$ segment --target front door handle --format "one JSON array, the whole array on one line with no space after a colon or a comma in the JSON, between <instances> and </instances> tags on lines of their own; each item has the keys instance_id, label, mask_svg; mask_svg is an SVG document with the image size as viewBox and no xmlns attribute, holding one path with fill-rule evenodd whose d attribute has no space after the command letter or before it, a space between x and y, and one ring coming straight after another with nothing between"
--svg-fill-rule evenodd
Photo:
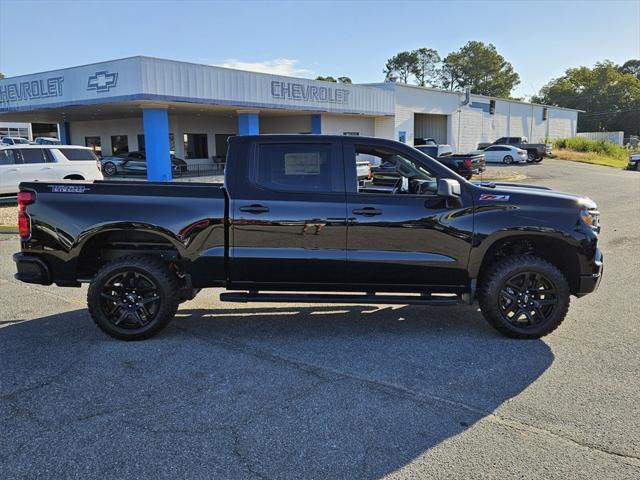
<instances>
[{"instance_id":1,"label":"front door handle","mask_svg":"<svg viewBox=\"0 0 640 480\"><path fill-rule=\"evenodd\" d=\"M351 212L355 215L373 216L380 215L383 213L381 210L370 207L367 207L359 209L355 209Z\"/></svg>"},{"instance_id":2,"label":"front door handle","mask_svg":"<svg viewBox=\"0 0 640 480\"><path fill-rule=\"evenodd\" d=\"M243 206L238 209L242 212L250 213L257 214L259 214L269 212L269 208L265 206L257 204L252 204L254 205Z\"/></svg>"}]
</instances>

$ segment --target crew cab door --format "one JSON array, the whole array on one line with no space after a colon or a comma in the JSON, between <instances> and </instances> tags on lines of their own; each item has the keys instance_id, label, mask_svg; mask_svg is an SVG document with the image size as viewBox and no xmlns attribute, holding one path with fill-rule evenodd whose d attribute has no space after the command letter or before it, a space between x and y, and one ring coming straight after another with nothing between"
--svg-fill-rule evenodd
<instances>
[{"instance_id":1,"label":"crew cab door","mask_svg":"<svg viewBox=\"0 0 640 480\"><path fill-rule=\"evenodd\" d=\"M441 167L431 165L433 161L407 147L401 150L386 146L372 146L355 142L345 144L345 177L347 184L348 239L347 244L347 281L352 284L388 286L394 289L418 290L422 286L464 285L467 280L466 270L471 246L473 222L472 200L464 190L459 202L455 203L436 194L438 178L451 174ZM369 156L378 167L373 168L373 182L357 183L353 173L356 157Z\"/></svg>"},{"instance_id":2,"label":"crew cab door","mask_svg":"<svg viewBox=\"0 0 640 480\"><path fill-rule=\"evenodd\" d=\"M278 142L265 139L247 145L246 158L235 157L228 171L231 225L230 234L230 280L233 285L254 284L288 285L294 289L299 285L325 283L332 284L344 282L346 259L346 205L342 151L339 142Z\"/></svg>"}]
</instances>

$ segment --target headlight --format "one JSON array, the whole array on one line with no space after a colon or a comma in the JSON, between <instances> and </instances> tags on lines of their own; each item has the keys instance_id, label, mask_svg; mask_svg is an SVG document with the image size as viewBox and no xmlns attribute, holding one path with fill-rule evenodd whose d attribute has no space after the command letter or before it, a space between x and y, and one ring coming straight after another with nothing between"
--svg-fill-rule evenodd
<instances>
[{"instance_id":1,"label":"headlight","mask_svg":"<svg viewBox=\"0 0 640 480\"><path fill-rule=\"evenodd\" d=\"M583 208L580 212L580 217L583 222L594 231L599 234L600 229L599 216L600 216L599 211L595 209Z\"/></svg>"}]
</instances>

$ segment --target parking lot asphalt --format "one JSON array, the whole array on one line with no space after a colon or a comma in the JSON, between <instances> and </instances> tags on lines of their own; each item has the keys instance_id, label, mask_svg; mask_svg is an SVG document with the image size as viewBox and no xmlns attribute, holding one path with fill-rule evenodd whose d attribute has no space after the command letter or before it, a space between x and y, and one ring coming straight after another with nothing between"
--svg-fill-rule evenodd
<instances>
[{"instance_id":1,"label":"parking lot asphalt","mask_svg":"<svg viewBox=\"0 0 640 480\"><path fill-rule=\"evenodd\" d=\"M602 216L601 244L605 257L604 278L597 293L573 301L567 319L557 331L541 340L526 341L503 338L486 324L475 306L438 307L232 304L218 302L216 290L205 291L179 309L178 317L158 338L126 344L107 337L94 326L85 309L85 290L32 286L14 281L11 254L20 248L13 235L0 235L0 478L303 478L307 479L404 478L640 478L640 295L640 173L546 159L542 164L503 167L527 174L528 181L590 196L598 203Z\"/></svg>"}]
</instances>

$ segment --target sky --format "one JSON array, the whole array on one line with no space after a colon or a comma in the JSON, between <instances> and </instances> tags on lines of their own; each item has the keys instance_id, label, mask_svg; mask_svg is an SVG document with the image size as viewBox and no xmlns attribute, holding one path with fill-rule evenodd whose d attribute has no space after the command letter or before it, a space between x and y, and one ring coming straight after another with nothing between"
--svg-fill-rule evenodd
<instances>
[{"instance_id":1,"label":"sky","mask_svg":"<svg viewBox=\"0 0 640 480\"><path fill-rule=\"evenodd\" d=\"M492 43L521 76L521 83L511 94L520 97L535 94L548 81L563 74L566 69L609 59L617 63L640 57L640 0L578 1L293 1L126 0L62 1L0 0L0 72L13 76L138 55L142 55L312 78L319 75L348 76L356 83L384 81L383 69L387 59L400 51L424 47L435 48L443 57L472 40Z\"/></svg>"}]
</instances>

